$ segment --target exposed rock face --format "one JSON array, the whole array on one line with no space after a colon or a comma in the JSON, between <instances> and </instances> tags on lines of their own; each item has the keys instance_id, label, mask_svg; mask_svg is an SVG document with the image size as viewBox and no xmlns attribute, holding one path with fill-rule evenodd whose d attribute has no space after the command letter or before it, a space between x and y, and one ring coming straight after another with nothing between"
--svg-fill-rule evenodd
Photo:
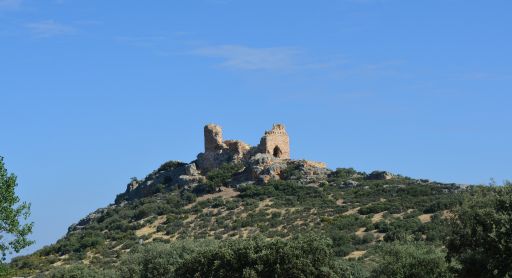
<instances>
[{"instance_id":1,"label":"exposed rock face","mask_svg":"<svg viewBox=\"0 0 512 278\"><path fill-rule=\"evenodd\" d=\"M351 180L346 180L348 181L345 181L339 186L344 187L356 187L359 183L355 181Z\"/></svg>"},{"instance_id":2,"label":"exposed rock face","mask_svg":"<svg viewBox=\"0 0 512 278\"><path fill-rule=\"evenodd\" d=\"M136 180L132 180L127 186L127 191L130 191L134 190L139 186L140 182Z\"/></svg>"},{"instance_id":3,"label":"exposed rock face","mask_svg":"<svg viewBox=\"0 0 512 278\"><path fill-rule=\"evenodd\" d=\"M259 183L266 183L271 180L279 180L281 175L282 171L288 167L287 162L279 159L269 154L258 153L253 157L249 160L250 175L252 179Z\"/></svg>"},{"instance_id":4,"label":"exposed rock face","mask_svg":"<svg viewBox=\"0 0 512 278\"><path fill-rule=\"evenodd\" d=\"M128 199L132 199L146 196L154 194L157 187L170 188L177 186L187 186L199 183L205 181L205 177L199 174L194 164L179 163L171 168L168 168L156 170L147 176L144 180L138 181L132 181L127 185L127 189L123 195Z\"/></svg>"},{"instance_id":5,"label":"exposed rock face","mask_svg":"<svg viewBox=\"0 0 512 278\"><path fill-rule=\"evenodd\" d=\"M109 208L115 207L117 205L109 205L108 207L104 208L97 209L97 210L89 214L84 218L79 221L78 223L74 224L73 224L68 228L68 232L78 231L82 229L96 219L100 217L106 212L107 212Z\"/></svg>"},{"instance_id":6,"label":"exposed rock face","mask_svg":"<svg viewBox=\"0 0 512 278\"><path fill-rule=\"evenodd\" d=\"M315 184L320 182L326 180L328 175L333 171L328 169L327 170L325 163L305 160L291 160L289 163L289 167L294 170L291 176L287 177L282 177L288 179L295 180L302 184Z\"/></svg>"},{"instance_id":7,"label":"exposed rock face","mask_svg":"<svg viewBox=\"0 0 512 278\"><path fill-rule=\"evenodd\" d=\"M185 171L186 175L192 176L195 175L200 175L200 172L197 170L196 165L195 163L191 163L186 165L185 166Z\"/></svg>"},{"instance_id":8,"label":"exposed rock face","mask_svg":"<svg viewBox=\"0 0 512 278\"><path fill-rule=\"evenodd\" d=\"M180 186L191 186L206 182L206 178L199 173L201 172L197 170L196 165L195 163L191 163L184 166L185 170L185 174L184 175L180 175L177 180L177 185Z\"/></svg>"}]
</instances>

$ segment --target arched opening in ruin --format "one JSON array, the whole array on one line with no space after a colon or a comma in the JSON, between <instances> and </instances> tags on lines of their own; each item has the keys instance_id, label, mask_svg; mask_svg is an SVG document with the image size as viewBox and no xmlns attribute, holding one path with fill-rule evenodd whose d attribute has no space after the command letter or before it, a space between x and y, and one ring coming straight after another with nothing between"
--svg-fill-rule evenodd
<instances>
[{"instance_id":1,"label":"arched opening in ruin","mask_svg":"<svg viewBox=\"0 0 512 278\"><path fill-rule=\"evenodd\" d=\"M280 148L278 147L280 146L275 146L275 148L273 150L273 156L277 158L280 158L282 156L282 152Z\"/></svg>"}]
</instances>

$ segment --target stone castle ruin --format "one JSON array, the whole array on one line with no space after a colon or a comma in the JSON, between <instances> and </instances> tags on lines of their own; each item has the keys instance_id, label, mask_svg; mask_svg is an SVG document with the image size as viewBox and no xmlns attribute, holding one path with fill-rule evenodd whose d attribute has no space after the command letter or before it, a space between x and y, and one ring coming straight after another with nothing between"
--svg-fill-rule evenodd
<instances>
[{"instance_id":1,"label":"stone castle ruin","mask_svg":"<svg viewBox=\"0 0 512 278\"><path fill-rule=\"evenodd\" d=\"M290 160L290 152L289 137L283 124L273 124L272 129L266 131L257 146L251 146L239 140L224 140L221 127L214 124L209 124L204 127L204 140L205 148L203 153L198 154L197 159L193 162L202 174L207 174L210 170L215 169L227 163L236 163L244 165L244 169L237 177L236 181L259 181L265 183L270 180L280 179L284 170L290 167L294 167L317 173L325 171L325 164L311 161L301 160Z\"/></svg>"},{"instance_id":2,"label":"stone castle ruin","mask_svg":"<svg viewBox=\"0 0 512 278\"><path fill-rule=\"evenodd\" d=\"M290 155L289 138L283 124L274 124L271 130L265 132L258 146L251 146L239 140L224 140L221 127L214 124L209 124L204 127L204 141L205 147L204 152L199 154L195 162L199 170L205 173L226 163L241 163L245 164L258 155L258 154L264 155L267 160L290 160Z\"/></svg>"},{"instance_id":3,"label":"stone castle ruin","mask_svg":"<svg viewBox=\"0 0 512 278\"><path fill-rule=\"evenodd\" d=\"M274 124L271 130L265 132L264 136L261 139L259 145L253 148L244 142L237 140L229 140L223 141L222 130L220 126L213 124L209 124L204 127L204 133L205 153L211 153L226 152L238 157L242 157L249 152L253 155L257 153L271 154L274 158L285 159L290 159L290 155L289 138L284 126L281 124Z\"/></svg>"},{"instance_id":4,"label":"stone castle ruin","mask_svg":"<svg viewBox=\"0 0 512 278\"><path fill-rule=\"evenodd\" d=\"M248 183L264 184L272 180L288 179L297 181L304 184L315 184L320 180L324 180L329 171L324 163L305 160L290 160L290 152L289 137L283 124L274 124L272 128L264 133L257 146L251 146L239 140L224 140L221 127L214 124L209 124L204 127L204 152L198 154L196 159L189 163L171 161L165 164L151 174L142 181L134 181L128 185L125 194L125 198L133 198L150 194L153 185L164 184L170 187L176 186L189 188L206 182L208 174L211 170L217 169L226 164L239 164L241 169L231 177L230 182L233 185Z\"/></svg>"}]
</instances>

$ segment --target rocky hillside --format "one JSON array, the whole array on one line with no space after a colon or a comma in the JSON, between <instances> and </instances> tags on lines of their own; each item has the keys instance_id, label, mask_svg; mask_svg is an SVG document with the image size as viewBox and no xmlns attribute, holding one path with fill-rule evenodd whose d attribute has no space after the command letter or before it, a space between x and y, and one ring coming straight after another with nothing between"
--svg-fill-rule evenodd
<instances>
[{"instance_id":1,"label":"rocky hillside","mask_svg":"<svg viewBox=\"0 0 512 278\"><path fill-rule=\"evenodd\" d=\"M200 171L195 161L189 164L175 161L166 162L142 180L132 179L125 192L117 196L114 203L105 208L98 209L70 227L66 235L55 243L27 256L14 259L10 265L17 270L17 275L43 273L68 265L81 264L103 269L111 268L138 247L157 242L168 244L189 240L210 239L214 241L258 237L273 239L288 239L301 234L321 235L331 240L334 255L341 260L359 259L371 263L373 245L383 241L410 240L421 241L433 246L440 246L445 233L445 221L450 209L460 202L460 191L465 190L460 186L410 178L381 171L369 173L359 172L353 169L327 169L324 164L301 160L278 159L270 155L256 154L248 160L225 162L207 171Z\"/></svg>"}]
</instances>

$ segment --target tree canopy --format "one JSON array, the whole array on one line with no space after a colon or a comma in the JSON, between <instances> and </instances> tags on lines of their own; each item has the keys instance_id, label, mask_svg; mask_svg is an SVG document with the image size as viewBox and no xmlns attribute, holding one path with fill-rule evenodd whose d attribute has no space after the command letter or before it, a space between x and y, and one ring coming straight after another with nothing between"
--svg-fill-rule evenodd
<instances>
[{"instance_id":1,"label":"tree canopy","mask_svg":"<svg viewBox=\"0 0 512 278\"><path fill-rule=\"evenodd\" d=\"M460 262L460 276L465 277L512 277L512 186L508 182L502 187L494 187L478 189L468 195L463 205L455 210L451 223L451 234L445 243L448 250L448 259Z\"/></svg>"},{"instance_id":2,"label":"tree canopy","mask_svg":"<svg viewBox=\"0 0 512 278\"><path fill-rule=\"evenodd\" d=\"M8 173L4 163L3 157L0 156L0 248L1 260L5 261L7 254L14 251L16 253L33 243L33 241L29 240L28 236L32 231L33 223L25 223L30 214L30 204L25 202L21 202L15 191L17 184L17 177L12 173Z\"/></svg>"}]
</instances>

